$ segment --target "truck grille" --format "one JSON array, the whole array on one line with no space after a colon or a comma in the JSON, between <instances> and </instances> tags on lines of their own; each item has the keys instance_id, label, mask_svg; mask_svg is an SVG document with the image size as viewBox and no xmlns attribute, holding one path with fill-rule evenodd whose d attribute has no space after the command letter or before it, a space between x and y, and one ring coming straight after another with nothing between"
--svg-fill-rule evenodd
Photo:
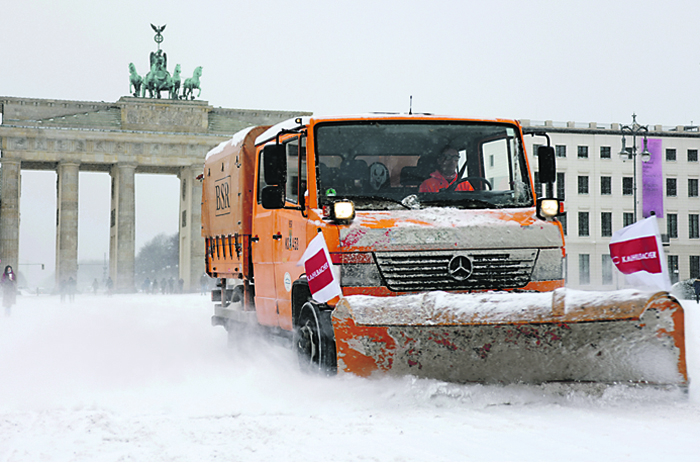
<instances>
[{"instance_id":1,"label":"truck grille","mask_svg":"<svg viewBox=\"0 0 700 467\"><path fill-rule=\"evenodd\" d=\"M537 256L537 249L520 249L518 250L479 250L392 252L376 252L375 257L381 274L389 289L393 291L458 290L481 289L499 289L523 287L529 282Z\"/></svg>"}]
</instances>

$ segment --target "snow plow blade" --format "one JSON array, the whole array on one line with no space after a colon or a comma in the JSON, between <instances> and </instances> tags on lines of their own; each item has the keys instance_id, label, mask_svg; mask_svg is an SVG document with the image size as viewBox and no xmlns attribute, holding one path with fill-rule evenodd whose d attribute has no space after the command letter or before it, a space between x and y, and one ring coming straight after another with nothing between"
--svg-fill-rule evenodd
<instances>
[{"instance_id":1,"label":"snow plow blade","mask_svg":"<svg viewBox=\"0 0 700 467\"><path fill-rule=\"evenodd\" d=\"M340 300L332 315L336 343L338 370L366 376L378 373L409 375L458 382L529 383L556 382L623 382L686 385L688 380L685 357L683 309L676 299L664 292L652 293L633 291L593 292L559 289L548 293L521 293L493 292L477 294L457 294L438 292L393 297L349 296Z\"/></svg>"}]
</instances>

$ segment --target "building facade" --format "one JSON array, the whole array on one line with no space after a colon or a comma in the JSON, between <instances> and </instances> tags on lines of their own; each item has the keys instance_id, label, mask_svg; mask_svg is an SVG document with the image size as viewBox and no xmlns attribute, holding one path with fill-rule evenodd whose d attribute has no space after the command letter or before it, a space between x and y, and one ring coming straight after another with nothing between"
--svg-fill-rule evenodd
<instances>
[{"instance_id":1,"label":"building facade","mask_svg":"<svg viewBox=\"0 0 700 467\"><path fill-rule=\"evenodd\" d=\"M657 217L671 282L700 277L700 200L698 196L700 133L695 126L666 127L661 125L648 125L645 131L636 131L636 138L620 124L534 122L522 119L523 132L545 132L549 135L557 157L557 179L554 195L564 200L566 214L560 218L564 227L566 246L565 272L568 287L586 290L605 290L626 288L625 278L612 263L609 252L609 243L613 233L634 222L636 212L637 221L652 214ZM541 192L543 188L538 182L537 146L547 144L544 136L525 136L525 142L531 166L535 174L536 189ZM646 135L649 162L641 160ZM636 157L632 156L632 147L636 145ZM623 150L623 132L625 137L625 154Z\"/></svg>"}]
</instances>

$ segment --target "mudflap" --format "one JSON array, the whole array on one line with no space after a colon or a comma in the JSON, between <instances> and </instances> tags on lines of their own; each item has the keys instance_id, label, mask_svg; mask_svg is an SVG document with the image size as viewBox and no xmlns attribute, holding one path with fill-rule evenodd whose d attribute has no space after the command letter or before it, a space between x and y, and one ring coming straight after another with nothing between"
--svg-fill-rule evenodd
<instances>
[{"instance_id":1,"label":"mudflap","mask_svg":"<svg viewBox=\"0 0 700 467\"><path fill-rule=\"evenodd\" d=\"M494 292L479 294L457 294L438 292L392 297L349 296L340 300L332 314L337 353L338 370L366 376L378 373L405 374L456 382L539 383L556 381L617 383L622 382L686 385L688 381L685 354L683 309L676 299L664 292L650 293L635 291L594 292L559 289L549 293L518 293Z\"/></svg>"}]
</instances>

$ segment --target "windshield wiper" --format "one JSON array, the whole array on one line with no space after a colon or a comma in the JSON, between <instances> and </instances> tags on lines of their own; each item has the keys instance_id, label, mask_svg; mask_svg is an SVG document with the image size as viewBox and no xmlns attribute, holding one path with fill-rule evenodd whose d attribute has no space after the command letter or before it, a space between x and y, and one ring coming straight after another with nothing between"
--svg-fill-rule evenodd
<instances>
[{"instance_id":1,"label":"windshield wiper","mask_svg":"<svg viewBox=\"0 0 700 467\"><path fill-rule=\"evenodd\" d=\"M407 205L401 201L393 198L381 196L371 195L348 195L346 194L341 197L350 199L367 200L388 201L399 205L407 209L412 209Z\"/></svg>"},{"instance_id":2,"label":"windshield wiper","mask_svg":"<svg viewBox=\"0 0 700 467\"><path fill-rule=\"evenodd\" d=\"M440 199L422 200L422 203L431 205L452 206L474 207L487 208L495 208L499 207L495 204L482 199L472 198L438 198Z\"/></svg>"}]
</instances>

